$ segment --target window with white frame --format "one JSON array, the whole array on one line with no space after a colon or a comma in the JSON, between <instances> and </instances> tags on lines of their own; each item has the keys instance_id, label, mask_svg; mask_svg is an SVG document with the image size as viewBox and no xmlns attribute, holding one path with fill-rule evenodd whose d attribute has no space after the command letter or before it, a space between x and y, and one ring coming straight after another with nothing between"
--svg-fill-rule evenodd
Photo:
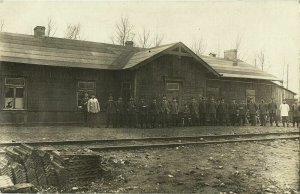
<instances>
[{"instance_id":1,"label":"window with white frame","mask_svg":"<svg viewBox=\"0 0 300 194\"><path fill-rule=\"evenodd\" d=\"M24 101L25 95L25 79L23 78L14 78L6 77L5 80L4 86L5 90L4 95L5 100L4 105L4 109L24 109L25 105L25 99Z\"/></svg>"},{"instance_id":2,"label":"window with white frame","mask_svg":"<svg viewBox=\"0 0 300 194\"><path fill-rule=\"evenodd\" d=\"M167 82L166 85L166 89L169 91L179 91L180 89L180 83L176 82Z\"/></svg>"},{"instance_id":3,"label":"window with white frame","mask_svg":"<svg viewBox=\"0 0 300 194\"><path fill-rule=\"evenodd\" d=\"M93 94L96 94L96 82L92 81L78 81L77 86L77 106L78 108L82 108L83 106L84 101L85 93L88 93L90 97L92 93Z\"/></svg>"}]
</instances>

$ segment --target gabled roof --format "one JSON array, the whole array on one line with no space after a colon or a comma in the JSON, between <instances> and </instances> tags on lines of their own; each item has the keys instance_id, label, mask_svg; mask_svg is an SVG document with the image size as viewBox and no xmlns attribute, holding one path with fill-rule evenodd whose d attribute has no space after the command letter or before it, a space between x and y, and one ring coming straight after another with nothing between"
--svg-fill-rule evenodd
<instances>
[{"instance_id":1,"label":"gabled roof","mask_svg":"<svg viewBox=\"0 0 300 194\"><path fill-rule=\"evenodd\" d=\"M236 66L233 65L234 61L222 58L207 56L201 56L201 58L220 74L224 77L233 78L243 78L258 79L276 81L281 81L280 79L273 75L265 72L259 69L254 66L247 63L241 60L238 60Z\"/></svg>"},{"instance_id":2,"label":"gabled roof","mask_svg":"<svg viewBox=\"0 0 300 194\"><path fill-rule=\"evenodd\" d=\"M148 61L153 58L164 54L164 51L177 47L184 47L190 54L190 55L200 62L210 71L216 75L220 75L217 72L191 51L181 42L161 46L147 49L109 44L92 42L88 41L73 40L51 37L42 37L38 38L31 35L27 35L11 33L0 33L0 61L31 64L42 65L55 66L74 67L83 68L102 69L117 70L133 68L143 62Z\"/></svg>"},{"instance_id":3,"label":"gabled roof","mask_svg":"<svg viewBox=\"0 0 300 194\"><path fill-rule=\"evenodd\" d=\"M200 63L216 76L236 78L265 79L263 80L279 80L277 77L262 71L240 60L238 62L238 66L233 66L233 61L227 60L222 58L203 56L198 56L185 45L180 42L169 44L147 49L109 44L86 41L63 39L64 38L45 37L37 38L31 35L26 35L11 33L2 33L0 35L0 61L53 66L75 67L82 68L117 70L133 68L146 63L162 55L172 52L177 48L184 50L185 56L190 56Z\"/></svg>"}]
</instances>

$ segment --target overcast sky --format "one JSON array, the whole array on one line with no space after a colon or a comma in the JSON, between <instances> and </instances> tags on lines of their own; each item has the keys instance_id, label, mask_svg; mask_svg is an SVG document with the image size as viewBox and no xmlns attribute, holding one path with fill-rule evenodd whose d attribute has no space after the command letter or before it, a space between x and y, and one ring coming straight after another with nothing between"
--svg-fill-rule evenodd
<instances>
[{"instance_id":1,"label":"overcast sky","mask_svg":"<svg viewBox=\"0 0 300 194\"><path fill-rule=\"evenodd\" d=\"M289 89L298 93L299 83L299 23L299 7L296 0L267 1L259 0L241 1L243 0L195 1L116 1L112 2L104 1L35 1L0 1L0 19L5 21L4 31L25 34L33 34L33 28L38 25L46 26L48 18L52 18L57 28L55 36L62 37L68 24L81 24L84 39L99 42L111 43L110 38L114 30L115 25L123 15L128 17L137 34L144 28L149 29L152 35L161 33L164 37L163 44L171 43L180 41L189 46L194 42L202 38L206 46L204 54L215 52L222 58L224 50L234 48L238 36L241 41L239 58L253 64L255 56L262 51L265 56L267 71L282 79L284 71L284 63L289 65Z\"/></svg>"}]
</instances>

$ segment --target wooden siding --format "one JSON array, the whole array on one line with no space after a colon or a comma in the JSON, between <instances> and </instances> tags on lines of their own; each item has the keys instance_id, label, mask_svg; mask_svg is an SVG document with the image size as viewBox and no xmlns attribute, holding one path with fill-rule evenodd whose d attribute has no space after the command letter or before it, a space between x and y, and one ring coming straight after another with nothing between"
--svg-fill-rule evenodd
<instances>
[{"instance_id":1,"label":"wooden siding","mask_svg":"<svg viewBox=\"0 0 300 194\"><path fill-rule=\"evenodd\" d=\"M29 123L49 122L58 123L75 123L82 122L83 118L81 110L77 106L77 85L78 81L96 81L96 96L99 100L102 109L110 92L114 95L119 95L117 86L119 85L115 80L113 71L81 69L72 68L50 67L20 64L7 64L1 63L1 73L0 77L1 81L1 98L0 100L1 110L4 106L4 93L3 82L5 77L25 77L26 81L26 88L25 111L15 110L11 110L1 111L2 116L4 119L0 121L3 123L14 121L13 114L18 115L15 120L19 122L22 114L18 112L27 112L27 118L23 118Z\"/></svg>"},{"instance_id":2,"label":"wooden siding","mask_svg":"<svg viewBox=\"0 0 300 194\"><path fill-rule=\"evenodd\" d=\"M169 98L172 97L178 97L182 100L188 100L191 96L197 97L203 94L203 89L205 88L205 84L207 69L205 68L191 57L180 57L173 55L165 55L136 70L137 81L136 82L137 94L137 98L146 97L148 100L152 98L157 98L161 99L163 95L168 94L168 91L166 91L166 81L175 82L179 82L181 85L181 90L179 94L180 96L175 96L179 93L170 94Z\"/></svg>"}]
</instances>

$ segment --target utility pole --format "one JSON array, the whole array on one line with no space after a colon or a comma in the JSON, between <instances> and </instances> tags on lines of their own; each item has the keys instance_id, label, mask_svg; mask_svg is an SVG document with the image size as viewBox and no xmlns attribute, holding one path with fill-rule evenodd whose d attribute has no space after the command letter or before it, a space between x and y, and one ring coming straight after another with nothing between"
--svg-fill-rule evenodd
<instances>
[{"instance_id":1,"label":"utility pole","mask_svg":"<svg viewBox=\"0 0 300 194\"><path fill-rule=\"evenodd\" d=\"M288 90L289 78L289 64L287 64L287 88Z\"/></svg>"}]
</instances>

